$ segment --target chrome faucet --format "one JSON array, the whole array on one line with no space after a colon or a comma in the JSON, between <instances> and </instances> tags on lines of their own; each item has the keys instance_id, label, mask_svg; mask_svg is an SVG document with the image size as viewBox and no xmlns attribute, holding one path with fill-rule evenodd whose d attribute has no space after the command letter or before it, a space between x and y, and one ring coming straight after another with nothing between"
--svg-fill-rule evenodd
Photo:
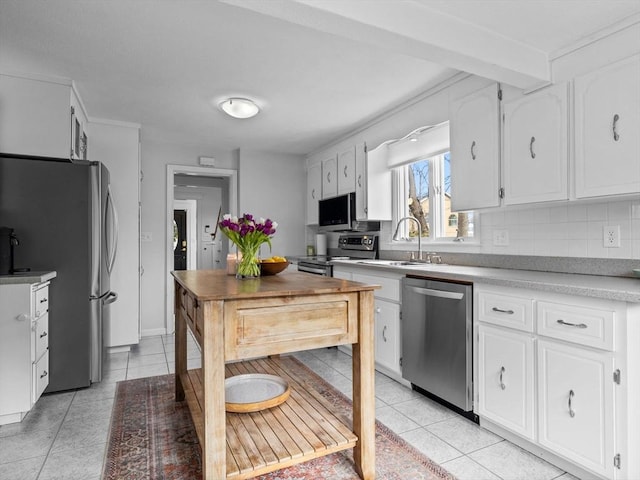
<instances>
[{"instance_id":1,"label":"chrome faucet","mask_svg":"<svg viewBox=\"0 0 640 480\"><path fill-rule=\"evenodd\" d=\"M420 261L422 260L422 251L421 242L422 230L420 222L414 217L410 216L407 216L400 219L397 224L395 232L392 238L394 240L399 240L399 230L400 226L404 221L409 220L416 222L418 229L418 256L417 260Z\"/></svg>"}]
</instances>

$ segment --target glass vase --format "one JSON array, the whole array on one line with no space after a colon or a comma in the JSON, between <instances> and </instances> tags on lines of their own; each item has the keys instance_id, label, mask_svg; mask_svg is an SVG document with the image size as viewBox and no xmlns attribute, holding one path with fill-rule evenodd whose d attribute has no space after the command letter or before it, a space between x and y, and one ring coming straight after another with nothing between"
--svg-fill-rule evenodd
<instances>
[{"instance_id":1,"label":"glass vase","mask_svg":"<svg viewBox=\"0 0 640 480\"><path fill-rule=\"evenodd\" d=\"M247 248L239 249L241 254L239 259L237 262L236 279L247 279L260 277L260 266L258 256L258 251L259 247L251 248Z\"/></svg>"}]
</instances>

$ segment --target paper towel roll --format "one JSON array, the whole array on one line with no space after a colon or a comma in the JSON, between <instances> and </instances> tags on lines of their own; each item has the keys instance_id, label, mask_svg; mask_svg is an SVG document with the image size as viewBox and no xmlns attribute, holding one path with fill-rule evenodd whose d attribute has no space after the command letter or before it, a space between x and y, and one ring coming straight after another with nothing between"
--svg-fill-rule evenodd
<instances>
[{"instance_id":1,"label":"paper towel roll","mask_svg":"<svg viewBox=\"0 0 640 480\"><path fill-rule=\"evenodd\" d=\"M317 234L316 237L316 254L319 255L326 255L327 253L327 238L325 234Z\"/></svg>"}]
</instances>

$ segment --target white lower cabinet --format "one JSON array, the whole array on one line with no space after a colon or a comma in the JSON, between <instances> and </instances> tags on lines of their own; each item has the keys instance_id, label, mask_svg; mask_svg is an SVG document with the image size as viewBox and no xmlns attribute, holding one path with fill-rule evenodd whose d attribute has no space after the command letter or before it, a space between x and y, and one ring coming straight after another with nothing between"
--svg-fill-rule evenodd
<instances>
[{"instance_id":1,"label":"white lower cabinet","mask_svg":"<svg viewBox=\"0 0 640 480\"><path fill-rule=\"evenodd\" d=\"M48 282L34 284L16 284L0 285L0 425L21 421L37 401L48 384L49 359L48 340L49 317L48 310L49 301L48 294Z\"/></svg>"},{"instance_id":2,"label":"white lower cabinet","mask_svg":"<svg viewBox=\"0 0 640 480\"><path fill-rule=\"evenodd\" d=\"M375 317L375 360L378 365L400 374L400 330L399 325L400 307L398 304L378 299L376 298L374 307Z\"/></svg>"},{"instance_id":3,"label":"white lower cabinet","mask_svg":"<svg viewBox=\"0 0 640 480\"><path fill-rule=\"evenodd\" d=\"M640 478L640 460L636 454L640 449L640 416L636 412L640 403L640 305L601 299L514 288L474 284L475 301L477 398L476 410L483 426L513 441L579 477L621 480Z\"/></svg>"},{"instance_id":4,"label":"white lower cabinet","mask_svg":"<svg viewBox=\"0 0 640 480\"><path fill-rule=\"evenodd\" d=\"M614 382L612 381L613 359L611 353L603 353L564 344L559 342L540 340L538 344L538 379L540 403L539 414L539 443L559 454L578 463L583 466L608 478L612 478L614 471Z\"/></svg>"},{"instance_id":5,"label":"white lower cabinet","mask_svg":"<svg viewBox=\"0 0 640 480\"><path fill-rule=\"evenodd\" d=\"M481 384L478 414L497 422L530 439L534 439L534 340L531 335L513 332L480 324L479 331L479 367L478 371L480 386Z\"/></svg>"},{"instance_id":6,"label":"white lower cabinet","mask_svg":"<svg viewBox=\"0 0 640 480\"><path fill-rule=\"evenodd\" d=\"M372 275L368 274L364 268L351 268L347 266L339 265L334 266L333 277L378 285L382 287L374 291L374 321L375 366L378 371L402 382L401 358L400 311L400 280L403 275L379 273ZM343 351L350 352L350 346L340 346Z\"/></svg>"}]
</instances>

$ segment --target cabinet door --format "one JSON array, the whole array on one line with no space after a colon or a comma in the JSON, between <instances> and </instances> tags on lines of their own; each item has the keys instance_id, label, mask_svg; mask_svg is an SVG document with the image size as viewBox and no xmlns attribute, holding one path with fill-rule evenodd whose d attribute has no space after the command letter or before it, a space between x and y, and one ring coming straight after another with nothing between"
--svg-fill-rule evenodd
<instances>
[{"instance_id":1,"label":"cabinet door","mask_svg":"<svg viewBox=\"0 0 640 480\"><path fill-rule=\"evenodd\" d=\"M640 170L638 163L640 156L640 75L640 54L575 79L575 195L579 198L640 192Z\"/></svg>"},{"instance_id":2,"label":"cabinet door","mask_svg":"<svg viewBox=\"0 0 640 480\"><path fill-rule=\"evenodd\" d=\"M456 101L452 102L450 115L452 211L474 210L478 208L499 206L499 188L500 182L499 173L499 110L498 85L494 84Z\"/></svg>"},{"instance_id":3,"label":"cabinet door","mask_svg":"<svg viewBox=\"0 0 640 480\"><path fill-rule=\"evenodd\" d=\"M539 408L539 442L553 451L607 478L613 478L614 436L614 407L613 360L611 354L573 347L563 344L539 339L538 346L538 384L540 401Z\"/></svg>"},{"instance_id":4,"label":"cabinet door","mask_svg":"<svg viewBox=\"0 0 640 480\"><path fill-rule=\"evenodd\" d=\"M528 335L482 325L479 328L479 366L478 370L479 386L479 415L530 439L534 439L534 359L534 339Z\"/></svg>"},{"instance_id":5,"label":"cabinet door","mask_svg":"<svg viewBox=\"0 0 640 480\"><path fill-rule=\"evenodd\" d=\"M356 219L359 220L368 220L368 200L367 196L368 192L367 171L367 156L365 144L361 144L356 146L355 159L355 189Z\"/></svg>"},{"instance_id":6,"label":"cabinet door","mask_svg":"<svg viewBox=\"0 0 640 480\"><path fill-rule=\"evenodd\" d=\"M318 202L321 198L322 178L321 164L319 163L310 166L307 172L307 198L306 225L318 225Z\"/></svg>"},{"instance_id":7,"label":"cabinet door","mask_svg":"<svg viewBox=\"0 0 640 480\"><path fill-rule=\"evenodd\" d=\"M338 155L337 182L338 194L344 194L356 191L355 190L355 181L356 177L355 168L356 160L355 147L352 147Z\"/></svg>"},{"instance_id":8,"label":"cabinet door","mask_svg":"<svg viewBox=\"0 0 640 480\"><path fill-rule=\"evenodd\" d=\"M545 89L504 104L504 148L503 155L504 181L504 204L518 204L568 199L568 120L567 97L568 85L563 83Z\"/></svg>"},{"instance_id":9,"label":"cabinet door","mask_svg":"<svg viewBox=\"0 0 640 480\"><path fill-rule=\"evenodd\" d=\"M337 179L337 161L336 156L322 161L322 198L327 198L335 196L338 194Z\"/></svg>"},{"instance_id":10,"label":"cabinet door","mask_svg":"<svg viewBox=\"0 0 640 480\"><path fill-rule=\"evenodd\" d=\"M399 322L399 305L382 300L376 300L374 308L375 318L375 364L400 374L400 345Z\"/></svg>"}]
</instances>

